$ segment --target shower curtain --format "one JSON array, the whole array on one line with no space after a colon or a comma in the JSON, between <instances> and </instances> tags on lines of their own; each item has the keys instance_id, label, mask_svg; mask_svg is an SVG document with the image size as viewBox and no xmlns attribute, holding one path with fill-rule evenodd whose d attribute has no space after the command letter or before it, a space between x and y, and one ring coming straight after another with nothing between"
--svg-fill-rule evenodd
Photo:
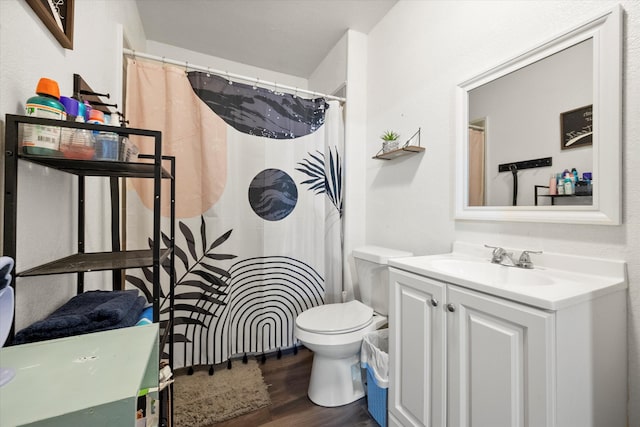
<instances>
[{"instance_id":1,"label":"shower curtain","mask_svg":"<svg viewBox=\"0 0 640 427\"><path fill-rule=\"evenodd\" d=\"M126 113L131 127L162 130L163 154L176 158L176 258L174 367L218 364L236 355L262 353L295 345L294 326L296 316L306 309L328 302L340 301L342 286L342 218L343 118L341 104L320 98L308 100L294 95L229 81L221 77L151 62L129 59L127 64ZM127 243L129 250L149 246L150 226L140 222L139 218L152 216L139 214L151 208L152 185L144 180L127 180ZM127 271L127 286L149 289L149 269ZM168 224L168 185L163 185L163 224ZM142 152L151 152L150 141L135 140ZM168 302L163 302L160 321L168 318ZM168 274L162 282L163 294L168 295Z\"/></svg>"},{"instance_id":2,"label":"shower curtain","mask_svg":"<svg viewBox=\"0 0 640 427\"><path fill-rule=\"evenodd\" d=\"M468 202L469 206L484 206L485 192L485 139L484 130L469 128L469 180L468 186L469 190L469 198Z\"/></svg>"}]
</instances>

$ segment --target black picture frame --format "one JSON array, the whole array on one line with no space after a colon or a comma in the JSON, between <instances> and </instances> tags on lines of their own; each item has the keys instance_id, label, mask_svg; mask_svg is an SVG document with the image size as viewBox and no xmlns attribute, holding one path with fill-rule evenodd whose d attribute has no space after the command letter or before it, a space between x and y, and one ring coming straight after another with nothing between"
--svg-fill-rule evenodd
<instances>
[{"instance_id":1,"label":"black picture frame","mask_svg":"<svg viewBox=\"0 0 640 427\"><path fill-rule=\"evenodd\" d=\"M74 7L74 0L25 0L59 43L66 49L73 50Z\"/></svg>"},{"instance_id":2,"label":"black picture frame","mask_svg":"<svg viewBox=\"0 0 640 427\"><path fill-rule=\"evenodd\" d=\"M592 145L593 141L593 105L589 105L568 111L560 114L561 146L562 150L570 149Z\"/></svg>"}]
</instances>

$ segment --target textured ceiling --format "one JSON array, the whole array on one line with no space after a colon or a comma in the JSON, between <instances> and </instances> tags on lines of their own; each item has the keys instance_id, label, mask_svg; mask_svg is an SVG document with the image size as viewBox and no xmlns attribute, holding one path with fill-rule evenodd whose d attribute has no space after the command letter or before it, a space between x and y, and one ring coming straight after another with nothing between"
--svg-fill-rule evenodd
<instances>
[{"instance_id":1,"label":"textured ceiling","mask_svg":"<svg viewBox=\"0 0 640 427\"><path fill-rule=\"evenodd\" d=\"M349 28L367 34L398 0L136 0L147 39L246 64L305 78L309 76Z\"/></svg>"}]
</instances>

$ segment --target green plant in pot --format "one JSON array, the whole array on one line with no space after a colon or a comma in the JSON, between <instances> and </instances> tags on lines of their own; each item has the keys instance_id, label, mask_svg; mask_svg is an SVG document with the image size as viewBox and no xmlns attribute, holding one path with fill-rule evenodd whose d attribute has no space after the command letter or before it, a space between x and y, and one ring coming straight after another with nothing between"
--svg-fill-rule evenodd
<instances>
[{"instance_id":1,"label":"green plant in pot","mask_svg":"<svg viewBox=\"0 0 640 427\"><path fill-rule=\"evenodd\" d=\"M382 145L382 149L383 153L385 153L397 149L399 144L399 139L400 135L393 131L386 131L380 137L383 141Z\"/></svg>"}]
</instances>

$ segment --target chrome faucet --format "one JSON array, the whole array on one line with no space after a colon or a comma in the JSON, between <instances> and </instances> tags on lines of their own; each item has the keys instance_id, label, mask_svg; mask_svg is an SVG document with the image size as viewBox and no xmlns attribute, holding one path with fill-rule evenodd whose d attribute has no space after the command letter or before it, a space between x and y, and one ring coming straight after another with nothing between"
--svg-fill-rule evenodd
<instances>
[{"instance_id":1,"label":"chrome faucet","mask_svg":"<svg viewBox=\"0 0 640 427\"><path fill-rule=\"evenodd\" d=\"M530 258L529 254L540 254L543 252L541 251L532 251L526 250L521 253L521 254L519 258L518 265L520 268L531 269L534 267L533 263Z\"/></svg>"},{"instance_id":2,"label":"chrome faucet","mask_svg":"<svg viewBox=\"0 0 640 427\"><path fill-rule=\"evenodd\" d=\"M483 245L487 248L493 249L491 262L493 263L502 265L528 269L532 269L534 266L529 254L541 254L543 251L534 251L526 250L522 252L517 262L513 259L513 253L508 252L504 249L500 247L488 246L490 245Z\"/></svg>"}]
</instances>

